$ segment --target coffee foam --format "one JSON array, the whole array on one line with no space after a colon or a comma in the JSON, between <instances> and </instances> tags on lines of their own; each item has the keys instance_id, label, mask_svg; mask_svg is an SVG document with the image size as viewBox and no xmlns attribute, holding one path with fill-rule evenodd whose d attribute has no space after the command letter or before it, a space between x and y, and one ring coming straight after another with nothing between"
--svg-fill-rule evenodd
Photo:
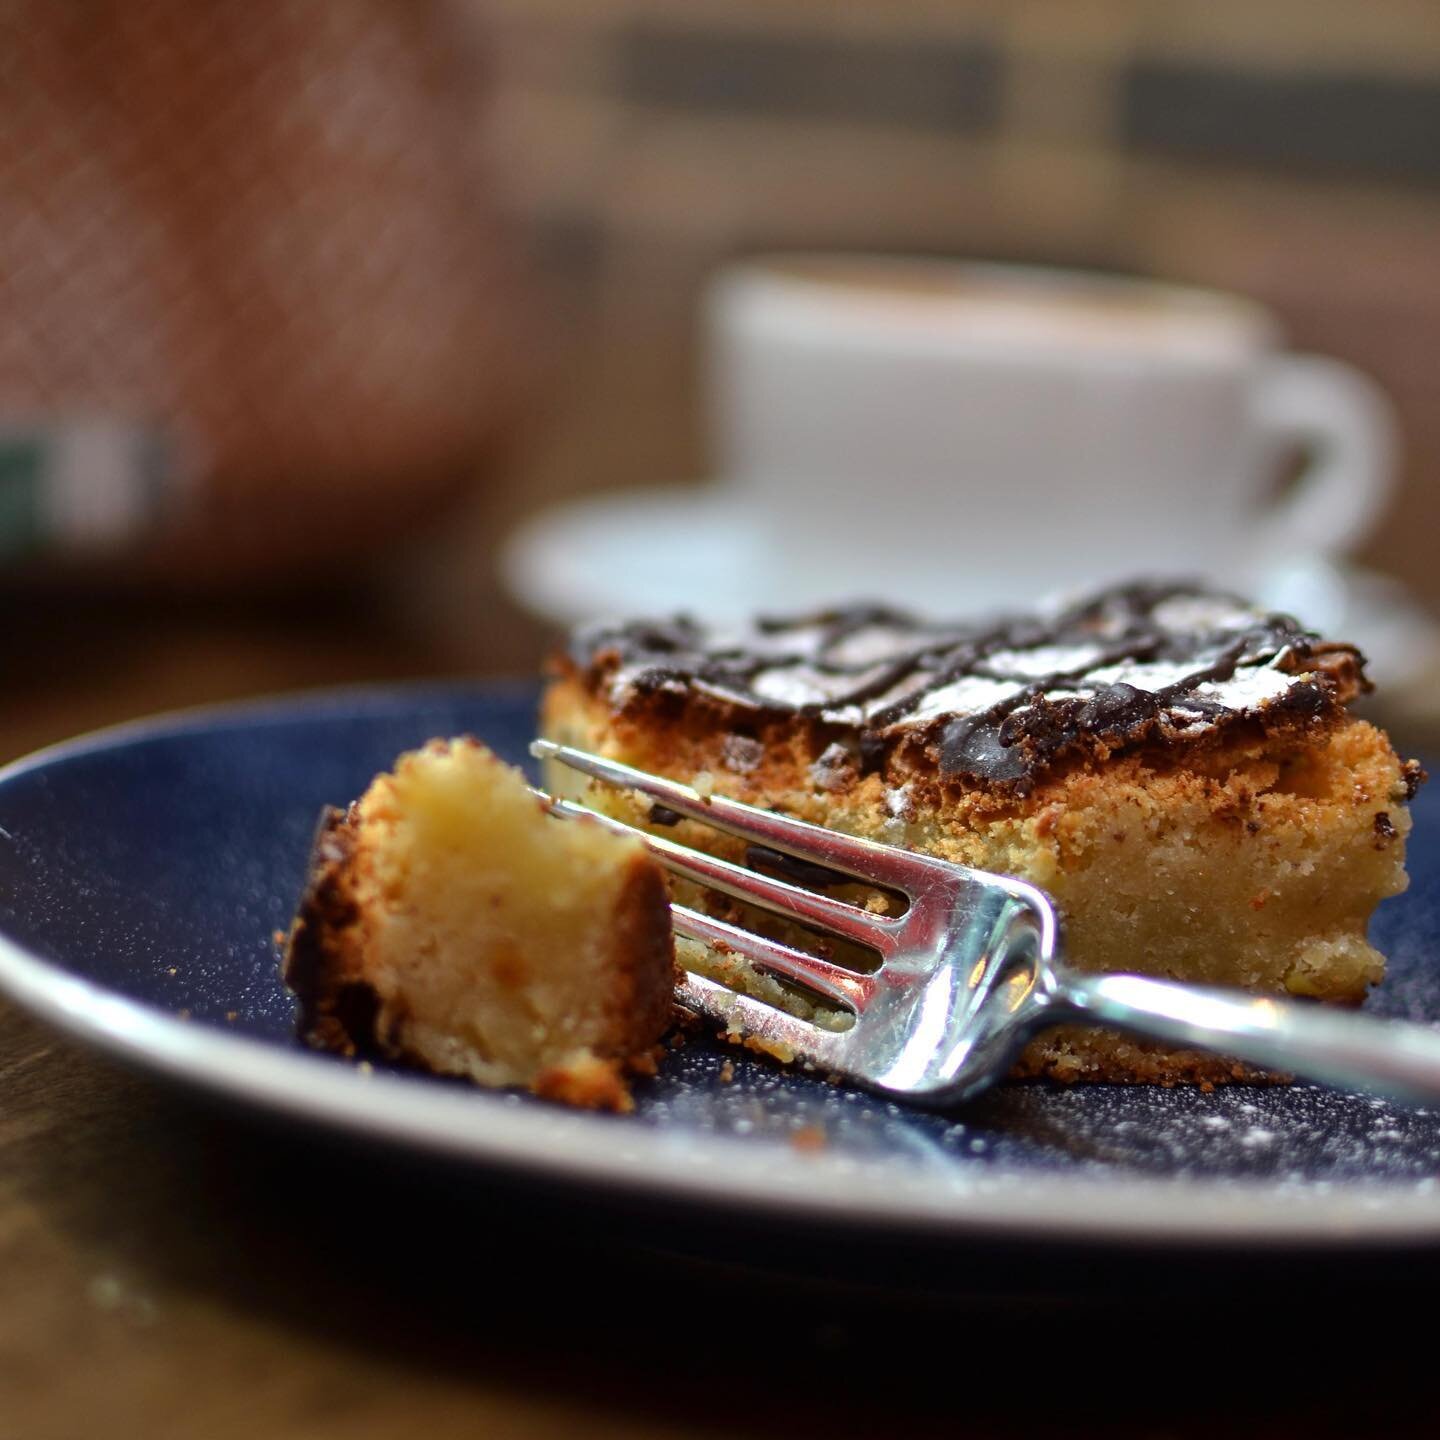
<instances>
[{"instance_id":1,"label":"coffee foam","mask_svg":"<svg viewBox=\"0 0 1440 1440\"><path fill-rule=\"evenodd\" d=\"M1071 272L1027 271L1014 267L856 257L814 258L758 265L750 272L777 304L794 303L841 324L847 314L868 327L891 322L908 331L921 328L998 344L1078 346L1117 350L1136 348L1233 352L1266 344L1271 327L1257 308L1242 300L1184 287Z\"/></svg>"}]
</instances>

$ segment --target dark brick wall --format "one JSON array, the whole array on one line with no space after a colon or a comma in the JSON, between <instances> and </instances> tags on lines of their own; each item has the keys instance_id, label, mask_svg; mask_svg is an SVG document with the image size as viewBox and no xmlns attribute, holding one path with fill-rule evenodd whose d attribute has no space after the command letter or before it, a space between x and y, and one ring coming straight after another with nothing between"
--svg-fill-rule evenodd
<instances>
[{"instance_id":1,"label":"dark brick wall","mask_svg":"<svg viewBox=\"0 0 1440 1440\"><path fill-rule=\"evenodd\" d=\"M994 45L978 40L926 43L917 39L880 37L847 39L794 32L752 34L728 29L683 28L649 22L624 27L614 41L616 88L622 99L638 104L763 116L809 116L845 121L968 131L994 126L999 118L1002 55Z\"/></svg>"},{"instance_id":2,"label":"dark brick wall","mask_svg":"<svg viewBox=\"0 0 1440 1440\"><path fill-rule=\"evenodd\" d=\"M1323 74L1140 59L1119 80L1123 106L1122 139L1127 146L1206 161L1226 161L1289 172L1440 183L1440 77L1417 79L1343 71Z\"/></svg>"}]
</instances>

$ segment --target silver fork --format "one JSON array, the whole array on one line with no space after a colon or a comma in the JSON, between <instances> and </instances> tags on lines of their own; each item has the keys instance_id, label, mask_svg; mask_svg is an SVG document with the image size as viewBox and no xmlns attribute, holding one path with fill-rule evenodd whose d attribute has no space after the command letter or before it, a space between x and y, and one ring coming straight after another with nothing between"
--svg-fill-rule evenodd
<instances>
[{"instance_id":1,"label":"silver fork","mask_svg":"<svg viewBox=\"0 0 1440 1440\"><path fill-rule=\"evenodd\" d=\"M899 1098L944 1105L968 1098L1003 1076L1021 1045L1037 1030L1060 1023L1102 1024L1179 1046L1218 1052L1265 1068L1420 1103L1440 1101L1440 1033L1423 1026L1366 1017L1307 1002L1282 1001L1122 974L1084 975L1064 965L1061 928L1052 902L1041 890L1024 882L839 833L692 788L571 747L537 740L531 753L604 783L638 792L675 814L904 897L909 906L899 917L880 915L643 831L569 801L542 796L557 815L589 817L614 831L639 837L661 863L677 875L878 952L881 964L871 973L853 970L677 904L671 906L676 933L743 956L758 967L803 985L852 1018L847 1029L828 1029L687 970L677 994L680 1001L770 1052Z\"/></svg>"}]
</instances>

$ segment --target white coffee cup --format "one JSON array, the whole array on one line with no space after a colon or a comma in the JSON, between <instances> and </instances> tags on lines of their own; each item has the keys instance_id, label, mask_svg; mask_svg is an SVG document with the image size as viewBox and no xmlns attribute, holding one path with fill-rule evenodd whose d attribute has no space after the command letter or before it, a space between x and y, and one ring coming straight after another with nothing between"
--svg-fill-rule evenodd
<instances>
[{"instance_id":1,"label":"white coffee cup","mask_svg":"<svg viewBox=\"0 0 1440 1440\"><path fill-rule=\"evenodd\" d=\"M706 295L707 355L717 483L768 541L769 600L809 604L819 597L885 596L950 614L1030 601L1039 595L1136 575L1185 574L1260 591L1266 575L1299 557L1344 555L1365 537L1384 505L1392 483L1395 434L1389 403L1374 382L1340 361L1281 352L1279 326L1266 309L1239 297L1166 284L1071 271L874 256L796 255L755 260L722 271ZM1275 495L1282 460L1298 444L1311 459L1285 493Z\"/></svg>"}]
</instances>

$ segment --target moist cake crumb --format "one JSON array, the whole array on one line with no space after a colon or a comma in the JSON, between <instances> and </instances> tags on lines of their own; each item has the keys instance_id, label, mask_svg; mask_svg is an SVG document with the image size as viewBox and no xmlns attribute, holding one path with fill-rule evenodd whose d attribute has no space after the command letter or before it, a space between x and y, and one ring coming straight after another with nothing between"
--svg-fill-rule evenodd
<instances>
[{"instance_id":1,"label":"moist cake crumb","mask_svg":"<svg viewBox=\"0 0 1440 1440\"><path fill-rule=\"evenodd\" d=\"M667 895L659 868L637 840L616 836L590 821L552 818L515 771L474 740L436 741L399 759L347 812L330 811L317 835L308 886L288 940L283 975L300 1000L299 1032L309 1044L346 1055L399 1061L492 1086L522 1086L550 1099L592 1108L629 1109L629 1075L655 1073L655 1047L672 1019L675 972Z\"/></svg>"}]
</instances>

